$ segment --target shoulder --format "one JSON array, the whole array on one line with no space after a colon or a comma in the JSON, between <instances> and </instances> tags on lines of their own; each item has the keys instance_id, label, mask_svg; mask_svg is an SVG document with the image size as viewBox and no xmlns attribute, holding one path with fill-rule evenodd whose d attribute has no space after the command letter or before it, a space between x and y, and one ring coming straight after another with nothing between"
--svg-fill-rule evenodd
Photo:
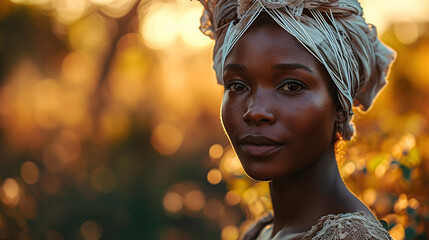
<instances>
[{"instance_id":1,"label":"shoulder","mask_svg":"<svg viewBox=\"0 0 429 240\"><path fill-rule=\"evenodd\" d=\"M340 240L345 239L355 240L362 239L373 240L371 239L392 240L392 239L388 232L383 228L381 224L370 216L365 215L362 211L355 213L350 213L335 215L328 215L321 218L304 237L303 240L309 240L314 239L327 240L336 239Z\"/></svg>"}]
</instances>

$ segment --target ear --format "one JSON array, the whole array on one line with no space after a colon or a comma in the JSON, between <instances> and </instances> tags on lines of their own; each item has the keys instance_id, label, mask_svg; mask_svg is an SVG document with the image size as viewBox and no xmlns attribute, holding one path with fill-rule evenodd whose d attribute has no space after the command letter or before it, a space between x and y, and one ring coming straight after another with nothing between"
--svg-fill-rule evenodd
<instances>
[{"instance_id":1,"label":"ear","mask_svg":"<svg viewBox=\"0 0 429 240\"><path fill-rule=\"evenodd\" d=\"M346 115L342 106L340 105L339 104L336 108L335 118L337 123L345 123L347 121L346 116Z\"/></svg>"}]
</instances>

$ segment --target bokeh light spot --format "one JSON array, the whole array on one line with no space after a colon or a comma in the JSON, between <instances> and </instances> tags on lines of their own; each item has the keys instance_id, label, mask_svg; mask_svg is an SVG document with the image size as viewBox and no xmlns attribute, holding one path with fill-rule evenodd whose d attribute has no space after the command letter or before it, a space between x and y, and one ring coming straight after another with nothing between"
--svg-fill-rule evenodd
<instances>
[{"instance_id":1,"label":"bokeh light spot","mask_svg":"<svg viewBox=\"0 0 429 240\"><path fill-rule=\"evenodd\" d=\"M102 229L98 223L94 221L87 221L83 223L80 228L80 232L82 236L85 240L98 240L101 238L102 234Z\"/></svg>"},{"instance_id":2,"label":"bokeh light spot","mask_svg":"<svg viewBox=\"0 0 429 240\"><path fill-rule=\"evenodd\" d=\"M380 178L383 177L387 170L387 167L383 164L381 164L377 166L375 170L375 175Z\"/></svg>"},{"instance_id":3,"label":"bokeh light spot","mask_svg":"<svg viewBox=\"0 0 429 240\"><path fill-rule=\"evenodd\" d=\"M407 208L408 204L408 200L406 195L405 194L401 194L399 197L399 198L394 205L394 210L396 213L400 213L402 211Z\"/></svg>"},{"instance_id":4,"label":"bokeh light spot","mask_svg":"<svg viewBox=\"0 0 429 240\"><path fill-rule=\"evenodd\" d=\"M206 199L205 198L204 194L199 190L192 190L194 191L190 191L186 196L184 201L186 208L192 211L198 211L202 209L204 207Z\"/></svg>"},{"instance_id":5,"label":"bokeh light spot","mask_svg":"<svg viewBox=\"0 0 429 240\"><path fill-rule=\"evenodd\" d=\"M239 231L237 227L232 225L228 225L222 229L221 235L221 239L224 240L234 240L238 239L239 235Z\"/></svg>"},{"instance_id":6,"label":"bokeh light spot","mask_svg":"<svg viewBox=\"0 0 429 240\"><path fill-rule=\"evenodd\" d=\"M134 0L107 0L110 1L109 4L103 4L101 9L103 13L111 17L118 18L123 16L129 12L135 2ZM99 1L103 1L101 0L96 0Z\"/></svg>"},{"instance_id":7,"label":"bokeh light spot","mask_svg":"<svg viewBox=\"0 0 429 240\"><path fill-rule=\"evenodd\" d=\"M369 206L373 205L376 200L377 196L377 194L376 190L372 188L369 188L365 190L363 194L363 199L366 205L367 204Z\"/></svg>"},{"instance_id":8,"label":"bokeh light spot","mask_svg":"<svg viewBox=\"0 0 429 240\"><path fill-rule=\"evenodd\" d=\"M141 30L142 36L146 45L152 48L156 49L160 49L165 48L169 46L177 39L178 35L179 28L177 20L177 12L172 4L158 3L152 5L151 10L142 22L143 24Z\"/></svg>"},{"instance_id":9,"label":"bokeh light spot","mask_svg":"<svg viewBox=\"0 0 429 240\"><path fill-rule=\"evenodd\" d=\"M177 127L171 124L165 123L161 123L153 129L151 137L151 141L152 145L156 151L164 155L171 155L175 153L179 148L182 142L183 138L183 134L181 130Z\"/></svg>"},{"instance_id":10,"label":"bokeh light spot","mask_svg":"<svg viewBox=\"0 0 429 240\"><path fill-rule=\"evenodd\" d=\"M21 176L24 181L29 184L33 184L37 182L38 181L40 176L40 172L39 169L35 163L31 161L26 161L21 167Z\"/></svg>"},{"instance_id":11,"label":"bokeh light spot","mask_svg":"<svg viewBox=\"0 0 429 240\"><path fill-rule=\"evenodd\" d=\"M201 16L202 9L199 7L192 7L185 12L182 17L181 26L180 36L184 41L188 45L193 48L202 48L207 46L211 43L211 39L206 36L199 31L200 22L199 20Z\"/></svg>"},{"instance_id":12,"label":"bokeh light spot","mask_svg":"<svg viewBox=\"0 0 429 240\"><path fill-rule=\"evenodd\" d=\"M222 174L220 170L218 169L212 169L208 172L207 177L208 182L214 185L215 185L221 182L222 178Z\"/></svg>"},{"instance_id":13,"label":"bokeh light spot","mask_svg":"<svg viewBox=\"0 0 429 240\"><path fill-rule=\"evenodd\" d=\"M411 22L403 22L394 24L393 28L395 35L400 42L405 45L411 44L417 40L419 36L419 28L417 24L413 22L409 21Z\"/></svg>"},{"instance_id":14,"label":"bokeh light spot","mask_svg":"<svg viewBox=\"0 0 429 240\"><path fill-rule=\"evenodd\" d=\"M217 159L222 157L224 151L222 146L219 144L215 144L211 146L209 150L209 154L211 158Z\"/></svg>"},{"instance_id":15,"label":"bokeh light spot","mask_svg":"<svg viewBox=\"0 0 429 240\"><path fill-rule=\"evenodd\" d=\"M58 20L59 21L64 24L70 24L82 17L82 16L86 11L89 6L88 2L85 0L63 0L61 1L55 1L54 8L56 11L56 16Z\"/></svg>"},{"instance_id":16,"label":"bokeh light spot","mask_svg":"<svg viewBox=\"0 0 429 240\"><path fill-rule=\"evenodd\" d=\"M227 204L231 206L239 204L241 199L239 194L237 192L233 191L228 191L228 192L225 196L225 200Z\"/></svg>"},{"instance_id":17,"label":"bokeh light spot","mask_svg":"<svg viewBox=\"0 0 429 240\"><path fill-rule=\"evenodd\" d=\"M249 189L245 190L242 196L243 199L245 203L249 205L250 204L254 202L258 197L258 193L256 189L252 188L247 188Z\"/></svg>"},{"instance_id":18,"label":"bokeh light spot","mask_svg":"<svg viewBox=\"0 0 429 240\"><path fill-rule=\"evenodd\" d=\"M170 192L166 194L163 199L163 205L166 210L170 212L175 213L179 212L183 207L183 201L182 197L178 194L174 192Z\"/></svg>"},{"instance_id":19,"label":"bokeh light spot","mask_svg":"<svg viewBox=\"0 0 429 240\"><path fill-rule=\"evenodd\" d=\"M5 204L15 206L19 203L20 199L20 188L18 183L15 179L11 178L7 178L4 182L2 187L3 193L2 200Z\"/></svg>"},{"instance_id":20,"label":"bokeh light spot","mask_svg":"<svg viewBox=\"0 0 429 240\"><path fill-rule=\"evenodd\" d=\"M414 198L413 198L411 199L410 199L408 203L410 207L414 209L418 209L420 205L418 201Z\"/></svg>"},{"instance_id":21,"label":"bokeh light spot","mask_svg":"<svg viewBox=\"0 0 429 240\"><path fill-rule=\"evenodd\" d=\"M239 159L232 150L230 150L226 153L225 153L221 160L220 165L220 169L225 173L231 174L236 176L243 175L244 175L244 171L242 167L241 163Z\"/></svg>"}]
</instances>

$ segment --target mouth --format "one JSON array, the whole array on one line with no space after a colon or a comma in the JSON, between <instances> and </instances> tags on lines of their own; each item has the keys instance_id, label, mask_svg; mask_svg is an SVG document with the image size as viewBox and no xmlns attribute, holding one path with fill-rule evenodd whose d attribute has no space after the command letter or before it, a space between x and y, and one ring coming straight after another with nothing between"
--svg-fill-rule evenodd
<instances>
[{"instance_id":1,"label":"mouth","mask_svg":"<svg viewBox=\"0 0 429 240\"><path fill-rule=\"evenodd\" d=\"M284 146L284 144L280 142L270 138L264 136L258 135L247 135L240 140L240 145L244 152L253 157L265 157L270 155L276 152Z\"/></svg>"}]
</instances>

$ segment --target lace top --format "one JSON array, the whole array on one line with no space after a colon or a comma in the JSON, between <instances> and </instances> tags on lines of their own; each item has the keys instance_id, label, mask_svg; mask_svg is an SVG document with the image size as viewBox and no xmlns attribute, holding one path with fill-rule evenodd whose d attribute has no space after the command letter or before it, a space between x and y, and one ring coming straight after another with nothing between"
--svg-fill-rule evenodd
<instances>
[{"instance_id":1,"label":"lace top","mask_svg":"<svg viewBox=\"0 0 429 240\"><path fill-rule=\"evenodd\" d=\"M277 233L273 238L271 238L272 230L272 225L268 225L274 219L271 215L260 220L249 229L243 239L246 240L293 240L297 239L308 240L393 240L389 233L384 229L380 223L376 221L371 217L366 215L362 212L357 212L353 213L350 213L334 215L328 215L323 217L306 233L289 234L282 230Z\"/></svg>"}]
</instances>

